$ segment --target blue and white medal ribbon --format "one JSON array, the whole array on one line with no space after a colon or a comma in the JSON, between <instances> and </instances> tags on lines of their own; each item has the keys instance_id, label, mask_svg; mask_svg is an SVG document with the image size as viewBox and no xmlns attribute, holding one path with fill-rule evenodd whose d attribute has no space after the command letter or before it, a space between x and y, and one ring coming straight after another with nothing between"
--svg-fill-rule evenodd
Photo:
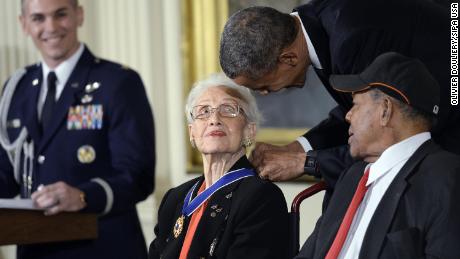
<instances>
[{"instance_id":1,"label":"blue and white medal ribbon","mask_svg":"<svg viewBox=\"0 0 460 259\"><path fill-rule=\"evenodd\" d=\"M229 172L223 176L216 182L193 199L192 200L192 195L199 182L195 183L195 185L190 189L185 198L181 216L178 218L174 227L174 235L176 239L182 231L184 223L185 217L191 215L207 200L216 192L222 188L228 185L241 179L255 175L254 170L250 169L243 168L233 171Z\"/></svg>"}]
</instances>

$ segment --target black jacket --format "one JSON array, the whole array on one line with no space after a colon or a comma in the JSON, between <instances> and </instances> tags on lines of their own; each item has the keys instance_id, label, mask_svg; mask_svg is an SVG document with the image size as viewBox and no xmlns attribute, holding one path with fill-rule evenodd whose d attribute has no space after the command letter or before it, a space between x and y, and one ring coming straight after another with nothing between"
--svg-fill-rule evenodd
<instances>
[{"instance_id":1,"label":"black jacket","mask_svg":"<svg viewBox=\"0 0 460 259\"><path fill-rule=\"evenodd\" d=\"M401 169L382 198L370 222L364 238L359 258L371 259L376 258L460 258L460 250L458 246L460 242L460 204L457 200L460 195L460 160L458 156L445 151L430 140L421 145ZM317 223L315 229L302 248L297 258L324 258L332 244L367 163L360 162L353 165L340 179L332 196L328 207Z\"/></svg>"},{"instance_id":2,"label":"black jacket","mask_svg":"<svg viewBox=\"0 0 460 259\"><path fill-rule=\"evenodd\" d=\"M289 237L288 232L288 216L285 199L280 189L273 183L262 180L254 175L228 185L216 192L209 200L208 204L198 225L189 251L188 258L233 258L237 259L250 258L269 258L278 259L287 257ZM149 258L178 259L191 217L186 218L183 230L176 239L173 234L173 227L176 221L180 217L184 199L187 193L196 182L202 182L205 178L201 176L168 191L162 200L158 214L158 223L155 228L156 239L151 243L149 251ZM241 168L253 168L244 155L230 170L235 170Z\"/></svg>"}]
</instances>

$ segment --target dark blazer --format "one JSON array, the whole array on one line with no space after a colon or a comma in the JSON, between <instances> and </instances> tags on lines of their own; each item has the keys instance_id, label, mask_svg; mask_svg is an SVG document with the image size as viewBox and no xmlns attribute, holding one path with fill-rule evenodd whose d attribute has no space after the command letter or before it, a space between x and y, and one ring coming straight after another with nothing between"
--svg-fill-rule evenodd
<instances>
[{"instance_id":1,"label":"dark blazer","mask_svg":"<svg viewBox=\"0 0 460 259\"><path fill-rule=\"evenodd\" d=\"M284 197L280 189L272 183L254 176L242 179L227 186L216 192L210 199L197 228L189 251L188 258L234 258L238 259L247 258L269 258L278 259L287 257L288 249L288 216ZM149 258L178 259L189 223L190 217L185 220L184 229L176 239L173 234L173 227L176 221L181 214L184 199L187 193L196 182L203 182L205 177L201 176L168 191L165 195L161 203L158 214L158 223L155 228L156 239L151 243L149 251ZM253 168L244 155L230 170L235 170L241 168Z\"/></svg>"},{"instance_id":2,"label":"dark blazer","mask_svg":"<svg viewBox=\"0 0 460 259\"><path fill-rule=\"evenodd\" d=\"M328 81L330 74L353 74L362 72L378 55L390 51L394 51L411 57L415 57L424 62L428 69L439 82L441 89L441 102L437 125L432 132L433 139L445 149L460 155L460 108L450 104L450 41L450 23L448 9L431 1L409 0L314 0L309 3L296 8L304 26L314 46L323 70L316 69L317 74L326 88L339 106L332 110L328 118L310 130L304 135L309 141L313 148L318 150L341 146L344 151L331 156L340 155L335 161L344 161L340 164L326 162L329 154L323 152L325 162L320 163L321 172L338 177L338 173L352 165L347 153L348 125L343 118L351 106L351 99L349 94L341 93L334 90Z\"/></svg>"},{"instance_id":3,"label":"dark blazer","mask_svg":"<svg viewBox=\"0 0 460 259\"><path fill-rule=\"evenodd\" d=\"M379 204L370 222L365 235L359 258L367 259L380 258L460 258L460 204L457 199L460 195L460 160L458 156L445 151L435 144L432 140L428 140L414 153L403 167L390 185ZM313 232L302 248L297 258L324 258L330 248L367 163L360 162L353 165L343 176L336 185L336 189L325 212L318 221Z\"/></svg>"},{"instance_id":4,"label":"dark blazer","mask_svg":"<svg viewBox=\"0 0 460 259\"><path fill-rule=\"evenodd\" d=\"M18 247L18 258L147 258L147 250L135 207L136 203L144 199L153 191L155 158L154 149L154 128L152 114L141 79L136 72L121 65L97 58L86 47L56 104L49 128L42 133L37 116L37 102L42 80L42 69L40 64L29 66L26 73L17 86L8 114L8 121L15 119L20 121L20 127L7 127L10 139L16 139L21 127L25 125L34 144L33 178L32 193L41 184L50 184L61 180L85 192L88 205L84 211L102 213L106 207L110 193L113 195L113 205L108 213L98 218L98 238L94 240L33 245L23 245ZM12 168L3 148L0 153L0 197L11 197L18 194L25 195L22 181L18 183L14 181ZM84 108L99 104L103 112L102 124L92 129L68 126L72 122L71 109L79 106ZM93 148L95 156L93 161L81 162L78 158L78 150L85 145ZM99 82L99 88L89 92L85 91L86 85ZM84 99L86 94L93 98L89 101ZM101 180L107 184L106 188L100 184ZM99 183L93 180L99 179Z\"/></svg>"}]
</instances>

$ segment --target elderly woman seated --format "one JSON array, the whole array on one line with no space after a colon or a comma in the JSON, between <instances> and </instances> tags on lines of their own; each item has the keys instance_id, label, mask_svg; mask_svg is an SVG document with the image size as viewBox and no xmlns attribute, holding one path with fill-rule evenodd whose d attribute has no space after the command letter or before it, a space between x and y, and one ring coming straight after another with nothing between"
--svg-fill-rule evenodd
<instances>
[{"instance_id":1,"label":"elderly woman seated","mask_svg":"<svg viewBox=\"0 0 460 259\"><path fill-rule=\"evenodd\" d=\"M255 100L247 88L238 86L222 74L215 74L208 79L197 83L189 94L186 106L190 143L202 154L204 173L203 175L168 191L161 202L158 215L158 223L155 228L156 239L150 245L149 258L241 258L286 258L288 249L288 216L285 199L280 189L272 183L259 178L245 155L247 146L250 146L255 136L259 115Z\"/></svg>"}]
</instances>

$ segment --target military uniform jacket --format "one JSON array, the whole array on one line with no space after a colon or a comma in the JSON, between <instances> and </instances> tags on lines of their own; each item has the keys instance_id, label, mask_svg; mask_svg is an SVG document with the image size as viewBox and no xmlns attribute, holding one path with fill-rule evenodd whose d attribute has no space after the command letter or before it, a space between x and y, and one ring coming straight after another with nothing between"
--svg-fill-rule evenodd
<instances>
[{"instance_id":1,"label":"military uniform jacket","mask_svg":"<svg viewBox=\"0 0 460 259\"><path fill-rule=\"evenodd\" d=\"M250 258L278 259L287 257L288 247L288 216L285 199L280 189L272 183L254 176L245 178L226 186L215 193L208 199L208 204L198 225L188 254L188 259L205 258L233 258L237 259ZM178 259L180 254L188 226L191 217L187 217L182 231L176 238L172 232L177 219L181 216L185 196L195 183L199 182L199 186L205 179L201 176L168 191L165 195L161 203L158 214L158 223L155 228L156 239L151 243L149 251L149 259ZM252 168L244 155L231 169L231 171L241 168Z\"/></svg>"},{"instance_id":2,"label":"military uniform jacket","mask_svg":"<svg viewBox=\"0 0 460 259\"><path fill-rule=\"evenodd\" d=\"M377 207L365 234L359 257L363 259L386 258L390 259L421 258L438 258L449 259L460 258L460 204L457 199L460 195L460 158L442 149L430 139L418 148L401 169L385 193ZM312 234L307 240L296 259L316 258L324 258L331 246L366 167L366 163L360 162L353 165L343 176L336 185L336 189L325 212L318 221Z\"/></svg>"},{"instance_id":3,"label":"military uniform jacket","mask_svg":"<svg viewBox=\"0 0 460 259\"><path fill-rule=\"evenodd\" d=\"M136 72L111 62L96 58L86 47L55 106L49 127L42 132L37 115L37 102L42 82L42 70L40 64L30 66L16 88L8 114L8 122L16 120L16 126L8 125L8 132L10 139L15 140L22 126L26 127L29 133L28 141L34 142L34 154L31 193L35 191L40 183L46 185L61 181L84 191L86 195L87 207L83 210L102 214L98 221L98 238L95 240L18 246L18 258L147 258L147 250L135 207L136 203L144 199L153 191L155 158L154 149L154 127L152 114L141 79ZM18 184L14 181L12 167L3 149L0 158L0 197L12 197L20 193L23 197L27 191L22 182Z\"/></svg>"}]
</instances>

